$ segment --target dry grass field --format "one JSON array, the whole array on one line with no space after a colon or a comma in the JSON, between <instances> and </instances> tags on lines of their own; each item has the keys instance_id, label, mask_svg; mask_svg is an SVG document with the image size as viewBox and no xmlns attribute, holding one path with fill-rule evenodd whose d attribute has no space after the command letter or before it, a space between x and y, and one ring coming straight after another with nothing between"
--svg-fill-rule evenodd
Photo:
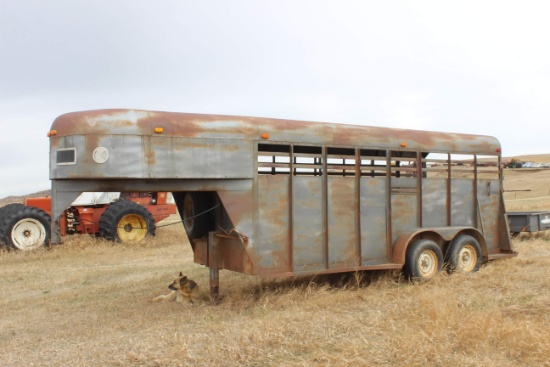
<instances>
[{"instance_id":1,"label":"dry grass field","mask_svg":"<svg viewBox=\"0 0 550 367\"><path fill-rule=\"evenodd\" d=\"M64 244L29 253L0 251L0 365L6 366L398 366L550 366L550 233L514 238L514 245L519 254L516 258L491 262L475 274L442 274L433 281L422 284L408 283L396 272L364 273L340 276L290 279L266 281L225 271L220 272L221 303L213 307L208 300L208 270L193 263L191 250L184 238L182 225L158 228L157 236L142 244L131 246L115 244L86 236L65 237ZM550 172L539 171L506 171L506 189L532 189L527 192L506 192L507 207L517 210L550 210ZM175 303L150 303L150 299L167 291L167 286L181 270L201 285L200 301L194 307Z\"/></svg>"}]
</instances>

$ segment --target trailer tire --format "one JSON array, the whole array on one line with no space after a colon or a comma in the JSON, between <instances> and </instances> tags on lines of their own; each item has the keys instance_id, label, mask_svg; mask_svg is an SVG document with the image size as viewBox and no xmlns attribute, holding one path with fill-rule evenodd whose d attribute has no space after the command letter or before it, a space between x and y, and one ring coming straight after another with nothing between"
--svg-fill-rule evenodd
<instances>
[{"instance_id":1,"label":"trailer tire","mask_svg":"<svg viewBox=\"0 0 550 367\"><path fill-rule=\"evenodd\" d=\"M189 238L195 239L204 237L212 228L213 216L212 211L207 211L213 207L213 201L211 193L203 192L186 192L183 198L183 211L181 214L182 219L185 230Z\"/></svg>"},{"instance_id":2,"label":"trailer tire","mask_svg":"<svg viewBox=\"0 0 550 367\"><path fill-rule=\"evenodd\" d=\"M10 248L23 251L29 251L40 247L49 245L51 236L51 219L49 215L41 209L21 204L11 204L2 208L0 212L0 242L6 245Z\"/></svg>"},{"instance_id":3,"label":"trailer tire","mask_svg":"<svg viewBox=\"0 0 550 367\"><path fill-rule=\"evenodd\" d=\"M109 240L125 243L139 242L149 235L155 235L156 227L154 219L151 213L143 206L135 202L128 200L120 200L111 204L104 212L99 222L99 232L101 236Z\"/></svg>"},{"instance_id":4,"label":"trailer tire","mask_svg":"<svg viewBox=\"0 0 550 367\"><path fill-rule=\"evenodd\" d=\"M403 270L405 274L409 279L422 281L431 279L434 276L442 269L443 263L443 255L441 250L437 244L434 241L426 239L419 239L407 247L406 258Z\"/></svg>"},{"instance_id":5,"label":"trailer tire","mask_svg":"<svg viewBox=\"0 0 550 367\"><path fill-rule=\"evenodd\" d=\"M480 269L482 256L479 242L473 236L461 234L455 237L450 244L448 249L446 252L446 258L445 260L448 265L448 271L451 272L459 271L467 273L476 272Z\"/></svg>"}]
</instances>

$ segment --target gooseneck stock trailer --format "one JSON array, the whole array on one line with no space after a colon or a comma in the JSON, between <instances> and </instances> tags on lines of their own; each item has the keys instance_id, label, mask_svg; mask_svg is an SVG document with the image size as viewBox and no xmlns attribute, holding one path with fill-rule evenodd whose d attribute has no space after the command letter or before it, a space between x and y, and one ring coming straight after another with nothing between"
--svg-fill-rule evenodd
<instances>
[{"instance_id":1,"label":"gooseneck stock trailer","mask_svg":"<svg viewBox=\"0 0 550 367\"><path fill-rule=\"evenodd\" d=\"M274 119L130 110L98 110L64 114L55 120L50 130L50 175L52 183L52 218L56 218L83 191L113 191L172 192L193 250L195 262L209 267L211 292L216 298L219 284L219 269L226 269L247 274L272 277L382 269L401 269L412 278L430 278L446 264L449 270L478 271L481 262L516 255L511 246L502 193L501 147L495 137ZM52 220L52 243L60 242L57 218Z\"/></svg>"}]
</instances>

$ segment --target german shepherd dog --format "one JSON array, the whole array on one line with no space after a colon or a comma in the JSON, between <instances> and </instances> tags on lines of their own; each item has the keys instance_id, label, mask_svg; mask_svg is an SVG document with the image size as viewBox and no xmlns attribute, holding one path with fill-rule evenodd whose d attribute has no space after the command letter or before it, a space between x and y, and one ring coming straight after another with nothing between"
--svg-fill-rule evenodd
<instances>
[{"instance_id":1,"label":"german shepherd dog","mask_svg":"<svg viewBox=\"0 0 550 367\"><path fill-rule=\"evenodd\" d=\"M171 291L167 294L158 296L151 300L152 302L165 301L173 301L182 302L186 301L189 303L194 304L193 300L198 294L199 288L196 282L190 279L189 279L180 272L179 277L174 280L168 287Z\"/></svg>"}]
</instances>

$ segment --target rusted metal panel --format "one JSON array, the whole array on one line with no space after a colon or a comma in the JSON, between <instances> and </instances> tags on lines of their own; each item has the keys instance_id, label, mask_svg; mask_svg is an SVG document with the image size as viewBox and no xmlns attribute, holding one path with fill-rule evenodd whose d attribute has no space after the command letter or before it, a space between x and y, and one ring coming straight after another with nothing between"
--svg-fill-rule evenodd
<instances>
[{"instance_id":1,"label":"rusted metal panel","mask_svg":"<svg viewBox=\"0 0 550 367\"><path fill-rule=\"evenodd\" d=\"M75 136L59 138L55 147L62 148L74 148L76 152L76 164L72 165L68 164L58 165L55 149L51 153L52 166L51 177L58 179L85 178L89 177L106 178L144 178L167 179L184 178L188 179L199 178L221 179L226 178L252 178L253 173L252 154L252 142L243 140L227 140L176 138L149 136L125 135ZM103 149L105 156L104 160L98 160L96 154L99 148Z\"/></svg>"},{"instance_id":2,"label":"rusted metal panel","mask_svg":"<svg viewBox=\"0 0 550 367\"><path fill-rule=\"evenodd\" d=\"M237 232L247 236L247 248L255 250L255 239L251 236L254 232L254 219L255 215L254 210L254 199L253 190L242 191L238 190L229 190L219 189L217 192L225 210L229 217L234 228L228 228L227 231L236 230Z\"/></svg>"},{"instance_id":3,"label":"rusted metal panel","mask_svg":"<svg viewBox=\"0 0 550 367\"><path fill-rule=\"evenodd\" d=\"M218 234L211 232L208 237L192 240L192 244L194 255L194 261L195 263L217 269L224 269L250 275L255 275L253 262L245 245L239 238Z\"/></svg>"},{"instance_id":4,"label":"rusted metal panel","mask_svg":"<svg viewBox=\"0 0 550 367\"><path fill-rule=\"evenodd\" d=\"M259 241L258 248L258 264L263 269L273 269L281 272L286 271L291 271L290 256L291 251L289 234L290 228L290 197L289 193L290 175L260 175L258 179L258 237Z\"/></svg>"},{"instance_id":5,"label":"rusted metal panel","mask_svg":"<svg viewBox=\"0 0 550 367\"><path fill-rule=\"evenodd\" d=\"M387 226L386 205L386 180L383 178L372 178L362 177L360 181L361 222L361 265L363 266L380 264L389 262L387 255L387 235L386 230Z\"/></svg>"},{"instance_id":6,"label":"rusted metal panel","mask_svg":"<svg viewBox=\"0 0 550 367\"><path fill-rule=\"evenodd\" d=\"M258 137L257 119L248 117L209 115L167 112L134 110L115 110L99 110L75 112L60 116L52 123L52 130L56 130L57 134L61 136L72 135L87 135L91 134L106 135L143 135L148 136L156 134L154 128L161 127L163 136L173 136L195 138L248 139Z\"/></svg>"},{"instance_id":7,"label":"rusted metal panel","mask_svg":"<svg viewBox=\"0 0 550 367\"><path fill-rule=\"evenodd\" d=\"M400 236L404 232L417 227L417 187L416 189L417 181L415 178L398 178L391 181L391 199L392 237L394 240Z\"/></svg>"},{"instance_id":8,"label":"rusted metal panel","mask_svg":"<svg viewBox=\"0 0 550 367\"><path fill-rule=\"evenodd\" d=\"M505 211L505 207L504 198L501 191L498 199L499 203L499 214L497 214L498 222L498 235L499 249L501 253L518 255L512 248L512 243L510 235L510 228L508 218L504 215Z\"/></svg>"},{"instance_id":9,"label":"rusted metal panel","mask_svg":"<svg viewBox=\"0 0 550 367\"><path fill-rule=\"evenodd\" d=\"M317 270L321 270L325 268L324 240L325 236L325 229L323 224L322 187L322 177L295 176L293 180L292 200L293 220L293 270L296 272Z\"/></svg>"},{"instance_id":10,"label":"rusted metal panel","mask_svg":"<svg viewBox=\"0 0 550 367\"><path fill-rule=\"evenodd\" d=\"M498 231L499 225L499 218L504 218L504 211L499 209L499 198L500 194L499 185L497 180L479 180L478 185L478 192L479 212L482 224L482 231L486 241L489 253L498 252L500 247Z\"/></svg>"},{"instance_id":11,"label":"rusted metal panel","mask_svg":"<svg viewBox=\"0 0 550 367\"><path fill-rule=\"evenodd\" d=\"M475 197L473 180L469 179L453 179L451 186L451 226L456 226L460 227L462 226L477 227L477 223L475 223L476 198Z\"/></svg>"},{"instance_id":12,"label":"rusted metal panel","mask_svg":"<svg viewBox=\"0 0 550 367\"><path fill-rule=\"evenodd\" d=\"M449 152L460 153L468 153L487 154L492 155L500 151L500 144L492 136L468 136L464 134L440 132L430 132L426 135L424 131L406 130L396 130L395 134L400 143L406 143L407 150L418 150L422 152L440 152L445 153Z\"/></svg>"},{"instance_id":13,"label":"rusted metal panel","mask_svg":"<svg viewBox=\"0 0 550 367\"><path fill-rule=\"evenodd\" d=\"M190 178L253 178L253 163L251 154L253 147L251 141L233 140L203 139L179 139L173 138L171 146L166 153L165 159L173 164L173 171L167 174L171 177ZM160 177L165 178L166 173L162 171L157 171L153 177Z\"/></svg>"},{"instance_id":14,"label":"rusted metal panel","mask_svg":"<svg viewBox=\"0 0 550 367\"><path fill-rule=\"evenodd\" d=\"M447 223L447 212L446 208L447 202L447 179L422 179L422 218L423 220L422 227L444 227Z\"/></svg>"},{"instance_id":15,"label":"rusted metal panel","mask_svg":"<svg viewBox=\"0 0 550 367\"><path fill-rule=\"evenodd\" d=\"M328 177L328 247L328 262L329 268L347 268L357 265L355 217L360 214L355 211L355 177Z\"/></svg>"},{"instance_id":16,"label":"rusted metal panel","mask_svg":"<svg viewBox=\"0 0 550 367\"><path fill-rule=\"evenodd\" d=\"M198 264L208 266L208 246L206 241L195 241L193 248L194 258L194 262Z\"/></svg>"},{"instance_id":17,"label":"rusted metal panel","mask_svg":"<svg viewBox=\"0 0 550 367\"><path fill-rule=\"evenodd\" d=\"M222 265L219 269L225 269L245 274L252 275L257 274L257 267L254 263L253 259L251 256L251 248L246 246L239 238L233 238L227 237L221 239L219 247L221 252L220 255L222 259Z\"/></svg>"}]
</instances>

